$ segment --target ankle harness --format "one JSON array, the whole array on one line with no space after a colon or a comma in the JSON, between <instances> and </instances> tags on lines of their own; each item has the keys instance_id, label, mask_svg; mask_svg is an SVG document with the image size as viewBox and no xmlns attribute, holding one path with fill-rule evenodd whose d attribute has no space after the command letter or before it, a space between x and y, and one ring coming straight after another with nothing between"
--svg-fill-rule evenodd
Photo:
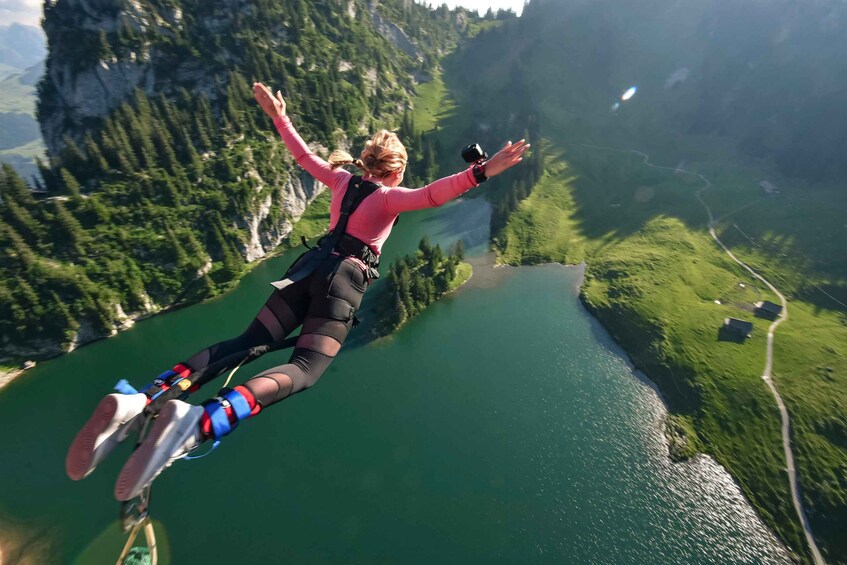
<instances>
[{"instance_id":1,"label":"ankle harness","mask_svg":"<svg viewBox=\"0 0 847 565\"><path fill-rule=\"evenodd\" d=\"M218 395L207 401L202 405L209 417L211 423L213 438L216 440L229 434L238 426L239 422L250 417L252 413L251 407L242 394L233 389L225 388L220 391ZM230 416L227 412L230 408L235 421L230 422Z\"/></svg>"}]
</instances>

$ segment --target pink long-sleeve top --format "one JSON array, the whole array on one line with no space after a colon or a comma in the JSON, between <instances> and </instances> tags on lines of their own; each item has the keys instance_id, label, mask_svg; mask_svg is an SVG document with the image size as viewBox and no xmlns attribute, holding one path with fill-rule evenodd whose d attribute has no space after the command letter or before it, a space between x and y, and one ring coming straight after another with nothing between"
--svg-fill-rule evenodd
<instances>
[{"instance_id":1,"label":"pink long-sleeve top","mask_svg":"<svg viewBox=\"0 0 847 565\"><path fill-rule=\"evenodd\" d=\"M439 206L459 196L477 184L470 168L464 171L438 180L419 189L379 186L378 190L366 198L349 218L346 232L367 244L379 255L383 244L389 236L396 217L403 212ZM340 217L340 207L350 179L353 175L340 167L333 170L329 164L311 151L292 125L288 115L274 119L274 123L282 139L300 166L331 190L330 229L334 228Z\"/></svg>"}]
</instances>

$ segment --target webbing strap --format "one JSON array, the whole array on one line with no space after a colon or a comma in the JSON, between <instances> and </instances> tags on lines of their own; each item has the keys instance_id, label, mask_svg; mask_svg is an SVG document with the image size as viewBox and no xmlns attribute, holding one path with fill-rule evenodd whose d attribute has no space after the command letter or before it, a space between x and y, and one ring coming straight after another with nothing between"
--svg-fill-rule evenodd
<instances>
[{"instance_id":1,"label":"webbing strap","mask_svg":"<svg viewBox=\"0 0 847 565\"><path fill-rule=\"evenodd\" d=\"M350 217L356 210L365 198L369 196L379 188L378 184L368 181L364 181L361 176L355 175L350 179L342 201L339 219L331 233L329 251L333 250L346 232L347 225Z\"/></svg>"},{"instance_id":2,"label":"webbing strap","mask_svg":"<svg viewBox=\"0 0 847 565\"><path fill-rule=\"evenodd\" d=\"M194 456L190 455L190 452L185 454L180 458L187 461L196 460L207 456L219 446L221 441L217 439L213 441L212 446L209 450L202 454Z\"/></svg>"},{"instance_id":3,"label":"webbing strap","mask_svg":"<svg viewBox=\"0 0 847 565\"><path fill-rule=\"evenodd\" d=\"M238 421L244 420L248 418L252 415L252 410L249 404L243 395L239 392L233 389L224 389L218 394L228 401L232 407Z\"/></svg>"},{"instance_id":4,"label":"webbing strap","mask_svg":"<svg viewBox=\"0 0 847 565\"><path fill-rule=\"evenodd\" d=\"M119 393L124 394L137 394L139 391L134 388L128 381L127 379L120 379L114 386L114 390Z\"/></svg>"},{"instance_id":5,"label":"webbing strap","mask_svg":"<svg viewBox=\"0 0 847 565\"><path fill-rule=\"evenodd\" d=\"M214 399L203 406L209 416L211 423L213 435L216 439L224 436L228 434L232 431L233 427L230 423L229 418L223 405Z\"/></svg>"},{"instance_id":6,"label":"webbing strap","mask_svg":"<svg viewBox=\"0 0 847 565\"><path fill-rule=\"evenodd\" d=\"M362 176L352 176L349 182L342 201L340 215L335 227L330 233L321 238L316 249L306 254L303 263L295 270L286 274L284 279L270 283L277 289L281 290L294 283L304 279L315 271L320 263L335 250L346 230L350 215L354 213L363 200L378 189L379 185L371 182L362 180Z\"/></svg>"}]
</instances>

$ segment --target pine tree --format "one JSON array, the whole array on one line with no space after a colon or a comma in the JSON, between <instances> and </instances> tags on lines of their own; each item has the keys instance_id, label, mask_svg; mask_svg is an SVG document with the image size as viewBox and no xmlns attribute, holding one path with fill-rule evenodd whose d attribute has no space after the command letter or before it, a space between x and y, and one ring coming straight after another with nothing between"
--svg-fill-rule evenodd
<instances>
[{"instance_id":1,"label":"pine tree","mask_svg":"<svg viewBox=\"0 0 847 565\"><path fill-rule=\"evenodd\" d=\"M81 245L86 239L85 233L81 225L78 221L65 207L61 201L54 201L54 206L57 220L62 229L63 233L78 255L85 255Z\"/></svg>"},{"instance_id":2,"label":"pine tree","mask_svg":"<svg viewBox=\"0 0 847 565\"><path fill-rule=\"evenodd\" d=\"M2 173L0 173L0 195L5 199L13 200L22 206L30 206L34 204L35 200L30 189L28 187L25 182L11 166L4 163L2 166Z\"/></svg>"},{"instance_id":3,"label":"pine tree","mask_svg":"<svg viewBox=\"0 0 847 565\"><path fill-rule=\"evenodd\" d=\"M454 257L459 261L464 260L465 252L465 247L464 240L460 239L455 242L453 247L450 252L450 255Z\"/></svg>"},{"instance_id":4,"label":"pine tree","mask_svg":"<svg viewBox=\"0 0 847 565\"><path fill-rule=\"evenodd\" d=\"M168 226L166 229L176 261L176 265L178 269L183 270L191 263L188 255L171 228Z\"/></svg>"},{"instance_id":5,"label":"pine tree","mask_svg":"<svg viewBox=\"0 0 847 565\"><path fill-rule=\"evenodd\" d=\"M88 157L88 166L85 172L92 177L101 178L107 174L110 170L108 163L104 157L100 148L94 140L90 133L86 133L83 143Z\"/></svg>"},{"instance_id":6,"label":"pine tree","mask_svg":"<svg viewBox=\"0 0 847 565\"><path fill-rule=\"evenodd\" d=\"M65 192L73 198L77 200L81 199L81 188L79 183L75 177L64 167L62 167L59 172L65 189Z\"/></svg>"},{"instance_id":7,"label":"pine tree","mask_svg":"<svg viewBox=\"0 0 847 565\"><path fill-rule=\"evenodd\" d=\"M79 324L68 307L55 291L50 290L51 303L50 312L55 314L60 322L60 326L65 332L69 331L76 332L79 328Z\"/></svg>"},{"instance_id":8,"label":"pine tree","mask_svg":"<svg viewBox=\"0 0 847 565\"><path fill-rule=\"evenodd\" d=\"M101 61L110 61L114 56L114 55L105 30L100 29L98 35L97 58Z\"/></svg>"},{"instance_id":9,"label":"pine tree","mask_svg":"<svg viewBox=\"0 0 847 565\"><path fill-rule=\"evenodd\" d=\"M19 231L26 239L30 244L37 244L44 231L43 227L33 217L26 208L19 206L15 200L9 199L4 204L3 216L9 224L9 226Z\"/></svg>"},{"instance_id":10,"label":"pine tree","mask_svg":"<svg viewBox=\"0 0 847 565\"><path fill-rule=\"evenodd\" d=\"M0 223L0 234L11 242L11 248L6 250L6 254L11 254L13 258L20 264L22 271L28 271L35 266L37 259L35 254L18 233L10 226Z\"/></svg>"},{"instance_id":11,"label":"pine tree","mask_svg":"<svg viewBox=\"0 0 847 565\"><path fill-rule=\"evenodd\" d=\"M78 174L85 171L88 168L87 159L74 140L67 135L63 137L64 147L61 153L61 163L67 168Z\"/></svg>"}]
</instances>

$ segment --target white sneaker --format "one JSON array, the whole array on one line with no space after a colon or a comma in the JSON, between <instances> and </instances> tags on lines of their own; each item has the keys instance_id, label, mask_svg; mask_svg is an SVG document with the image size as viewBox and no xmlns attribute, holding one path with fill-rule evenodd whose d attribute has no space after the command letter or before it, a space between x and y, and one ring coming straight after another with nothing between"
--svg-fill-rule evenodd
<instances>
[{"instance_id":1,"label":"white sneaker","mask_svg":"<svg viewBox=\"0 0 847 565\"><path fill-rule=\"evenodd\" d=\"M134 430L138 429L144 418L140 416L147 403L147 395L140 393L127 395L112 393L103 398L89 419L73 440L66 457L66 474L73 480L80 480L90 474L107 455Z\"/></svg>"},{"instance_id":2,"label":"white sneaker","mask_svg":"<svg viewBox=\"0 0 847 565\"><path fill-rule=\"evenodd\" d=\"M139 495L162 471L176 460L198 447L205 439L200 426L200 420L205 408L177 400L170 400L163 407L154 421L152 429L142 443L132 454L121 471L116 481L114 493L117 500L122 501L129 500Z\"/></svg>"}]
</instances>

